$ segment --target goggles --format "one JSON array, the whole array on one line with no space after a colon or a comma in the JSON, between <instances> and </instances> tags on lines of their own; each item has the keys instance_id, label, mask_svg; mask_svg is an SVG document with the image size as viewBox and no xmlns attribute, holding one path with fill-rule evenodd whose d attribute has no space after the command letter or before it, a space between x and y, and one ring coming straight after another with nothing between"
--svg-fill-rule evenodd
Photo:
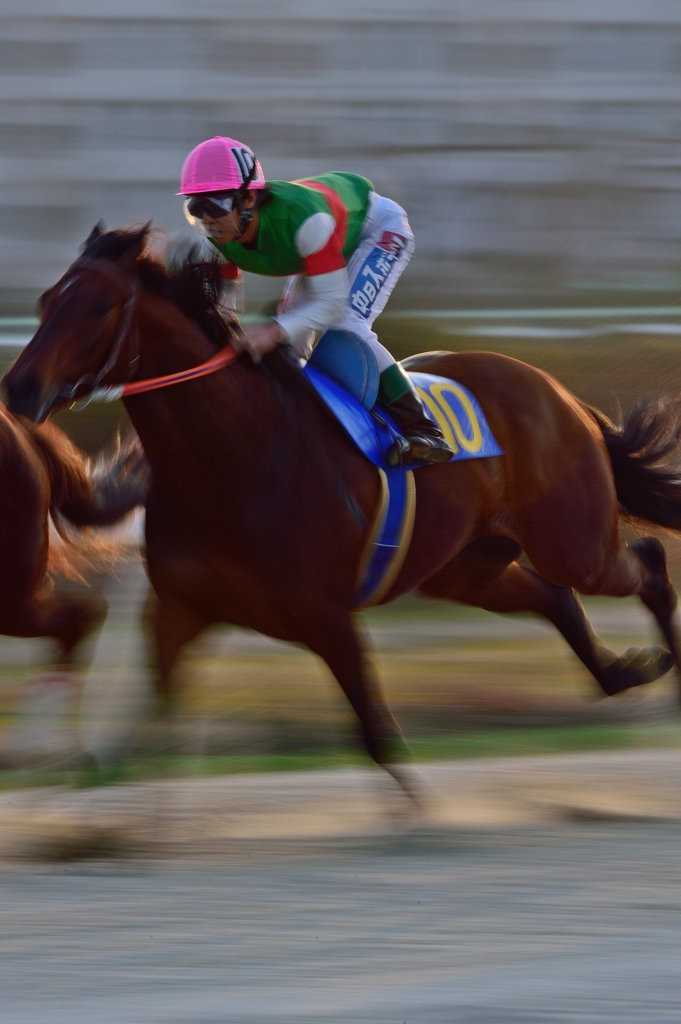
<instances>
[{"instance_id":1,"label":"goggles","mask_svg":"<svg viewBox=\"0 0 681 1024\"><path fill-rule=\"evenodd\" d=\"M227 215L232 211L234 202L234 195L221 196L199 195L185 198L183 209L185 217L190 225L199 233L208 237L210 233L203 223L203 218L219 219Z\"/></svg>"}]
</instances>

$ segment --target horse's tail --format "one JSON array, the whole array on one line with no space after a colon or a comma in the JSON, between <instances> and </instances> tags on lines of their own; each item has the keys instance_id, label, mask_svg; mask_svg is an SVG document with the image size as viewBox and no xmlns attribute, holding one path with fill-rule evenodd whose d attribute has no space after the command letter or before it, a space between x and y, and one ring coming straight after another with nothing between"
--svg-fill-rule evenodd
<instances>
[{"instance_id":1,"label":"horse's tail","mask_svg":"<svg viewBox=\"0 0 681 1024\"><path fill-rule=\"evenodd\" d=\"M681 401L669 398L644 400L627 413L618 426L596 408L586 407L600 428L611 460L619 508L624 515L676 531L681 531Z\"/></svg>"},{"instance_id":2,"label":"horse's tail","mask_svg":"<svg viewBox=\"0 0 681 1024\"><path fill-rule=\"evenodd\" d=\"M111 572L118 561L130 553L123 544L86 527L111 525L122 519L146 500L150 481L150 471L138 438L134 434L122 440L119 436L112 446L93 460L88 459L61 430L49 423L36 427L26 421L22 421L42 458L50 483L50 516L54 529L51 533L48 557L48 571L84 583L88 572Z\"/></svg>"},{"instance_id":3,"label":"horse's tail","mask_svg":"<svg viewBox=\"0 0 681 1024\"><path fill-rule=\"evenodd\" d=\"M51 498L50 513L58 529L64 520L78 527L112 525L145 502L150 482L150 470L138 438L133 434L122 440L119 436L111 447L92 460L88 459L63 432L49 423L36 427L24 421L24 426L28 429L45 465L51 483Z\"/></svg>"}]
</instances>

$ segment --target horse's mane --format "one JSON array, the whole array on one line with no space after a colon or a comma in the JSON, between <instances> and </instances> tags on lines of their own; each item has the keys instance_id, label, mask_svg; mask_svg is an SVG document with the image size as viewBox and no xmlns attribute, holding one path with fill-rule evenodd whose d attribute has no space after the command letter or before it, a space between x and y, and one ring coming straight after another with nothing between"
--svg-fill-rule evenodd
<instances>
[{"instance_id":1,"label":"horse's mane","mask_svg":"<svg viewBox=\"0 0 681 1024\"><path fill-rule=\"evenodd\" d=\"M182 258L166 266L147 253L137 258L133 265L143 286L172 302L184 315L197 324L217 349L228 343L239 329L239 322L235 313L231 320L226 320L219 304L221 281L218 261L204 262L198 259L198 247L194 246ZM252 372L266 375L293 417L297 419L296 405L283 397L288 390L302 389L310 396L326 418L337 427L337 421L317 392L283 351L275 350L260 364L253 364L249 358L244 364ZM138 230L115 230L104 232L98 226L83 245L80 258L121 261L131 252L143 251L150 229L150 224Z\"/></svg>"},{"instance_id":2,"label":"horse's mane","mask_svg":"<svg viewBox=\"0 0 681 1024\"><path fill-rule=\"evenodd\" d=\"M219 305L221 286L219 263L198 261L198 247L194 247L177 263L166 266L147 254L135 257L133 265L142 285L170 301L202 330L217 347L224 347L239 329L238 317L226 321ZM354 521L364 530L366 523L357 503L330 465L321 438L316 430L309 430L303 421L300 402L294 396L306 394L331 429L348 444L346 433L322 398L284 349L280 346L255 365L250 358L242 359L241 364L248 372L266 377L276 399L294 425L296 435L331 487L343 497ZM123 261L127 254L143 252L150 226L138 230L118 230L103 232L97 226L81 249L81 258Z\"/></svg>"},{"instance_id":3,"label":"horse's mane","mask_svg":"<svg viewBox=\"0 0 681 1024\"><path fill-rule=\"evenodd\" d=\"M140 282L152 292L169 300L185 315L197 324L218 349L229 342L238 328L238 319L235 315L227 321L219 306L221 282L218 260L206 262L198 258L198 246L193 246L181 260L173 261L167 266L147 254L136 260L134 267ZM93 233L83 246L82 256L91 259L106 259L117 262L125 257L126 253L146 239L150 229L148 225L140 231L128 230L115 230L97 234Z\"/></svg>"}]
</instances>

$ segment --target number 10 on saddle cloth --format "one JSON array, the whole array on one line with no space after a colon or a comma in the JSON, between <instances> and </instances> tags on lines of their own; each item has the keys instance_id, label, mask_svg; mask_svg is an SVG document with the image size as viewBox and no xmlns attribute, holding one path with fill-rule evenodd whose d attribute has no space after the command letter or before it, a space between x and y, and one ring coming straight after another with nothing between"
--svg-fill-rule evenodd
<instances>
[{"instance_id":1,"label":"number 10 on saddle cloth","mask_svg":"<svg viewBox=\"0 0 681 1024\"><path fill-rule=\"evenodd\" d=\"M303 371L362 452L375 464L381 477L382 496L358 575L356 608L364 608L380 603L396 579L408 551L414 522L416 493L413 469L430 468L427 463L415 463L408 467L387 465L385 456L399 430L388 412L380 407L374 416L335 381L308 364ZM469 390L451 379L412 371L411 377L430 417L439 424L454 453L452 461L494 457L505 454L492 434L479 402Z\"/></svg>"}]
</instances>

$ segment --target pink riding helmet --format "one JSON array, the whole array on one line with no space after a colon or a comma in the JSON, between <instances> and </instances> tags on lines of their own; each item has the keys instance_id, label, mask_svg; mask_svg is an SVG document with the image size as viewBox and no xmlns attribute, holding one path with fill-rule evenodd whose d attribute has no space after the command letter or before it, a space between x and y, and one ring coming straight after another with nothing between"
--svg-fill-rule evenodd
<instances>
[{"instance_id":1,"label":"pink riding helmet","mask_svg":"<svg viewBox=\"0 0 681 1024\"><path fill-rule=\"evenodd\" d=\"M241 188L251 172L255 163L256 173L247 188L252 189L262 189L266 186L261 166L250 148L237 140L230 138L217 136L200 144L191 151L184 163L181 176L181 191L176 195L188 195L206 192L214 192Z\"/></svg>"}]
</instances>

